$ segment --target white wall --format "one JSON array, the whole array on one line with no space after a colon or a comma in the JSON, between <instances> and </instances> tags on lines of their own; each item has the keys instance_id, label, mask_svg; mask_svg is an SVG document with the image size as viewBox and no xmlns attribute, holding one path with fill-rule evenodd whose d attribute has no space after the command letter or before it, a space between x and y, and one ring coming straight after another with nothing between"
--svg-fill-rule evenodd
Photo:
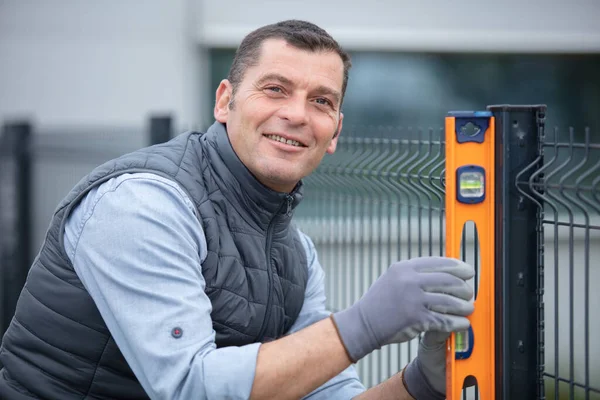
<instances>
[{"instance_id":1,"label":"white wall","mask_svg":"<svg viewBox=\"0 0 600 400\"><path fill-rule=\"evenodd\" d=\"M596 21L600 15L600 2L596 0L505 0L501 1L461 0L456 1L436 0L411 1L407 0L386 0L370 1L348 0L253 0L195 0L202 4L201 22L198 26L198 36L205 44L219 46L234 46L249 31L261 25L288 18L307 19L320 25L326 29L345 46L352 49L375 49L448 51L571 52L600 52L600 24Z\"/></svg>"},{"instance_id":2,"label":"white wall","mask_svg":"<svg viewBox=\"0 0 600 400\"><path fill-rule=\"evenodd\" d=\"M197 124L200 113L199 52L193 38L198 16L196 3L185 0L105 0L96 2L75 0L38 1L34 0L1 0L0 5L0 119L24 115L33 115L39 124L69 124L121 126L137 126L144 123L148 112L161 111L173 112L179 122Z\"/></svg>"}]
</instances>

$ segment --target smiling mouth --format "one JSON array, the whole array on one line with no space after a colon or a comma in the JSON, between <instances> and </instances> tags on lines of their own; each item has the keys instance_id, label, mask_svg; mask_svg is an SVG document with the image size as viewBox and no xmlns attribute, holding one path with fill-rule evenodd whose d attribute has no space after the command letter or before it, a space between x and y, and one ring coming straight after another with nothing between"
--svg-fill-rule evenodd
<instances>
[{"instance_id":1,"label":"smiling mouth","mask_svg":"<svg viewBox=\"0 0 600 400\"><path fill-rule=\"evenodd\" d=\"M280 136L272 134L263 135L269 139L297 147L306 147L306 146L299 142L294 140L286 139Z\"/></svg>"}]
</instances>

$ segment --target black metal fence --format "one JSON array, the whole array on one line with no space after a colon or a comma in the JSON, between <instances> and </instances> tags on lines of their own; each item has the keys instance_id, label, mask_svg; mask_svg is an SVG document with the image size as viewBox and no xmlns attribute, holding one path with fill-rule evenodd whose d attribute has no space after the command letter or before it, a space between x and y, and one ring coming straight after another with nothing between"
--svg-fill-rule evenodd
<instances>
[{"instance_id":1,"label":"black metal fence","mask_svg":"<svg viewBox=\"0 0 600 400\"><path fill-rule=\"evenodd\" d=\"M600 294L592 285L600 280L600 216L600 137L588 129L563 131L545 129L545 107L497 107L490 107L496 117L497 149L496 223L498 234L496 269L497 295L497 399L600 399L600 341L595 340L600 330ZM334 311L351 305L393 261L419 256L445 254L445 146L443 130L364 126L344 129L335 155L327 156L316 172L306 179L306 197L295 217L299 226L313 238L327 276L326 287L329 308ZM30 123L6 123L0 138L0 334L7 327L25 276L55 205L81 176L103 161L143 145L168 140L172 129L169 118L152 118L147 132L137 132L136 141L121 132L86 135L79 133L42 134ZM395 373L416 355L417 341L388 346L362 359L357 366L363 384L372 387ZM475 225L466 225L462 237L462 257L479 271L479 244ZM474 387L464 391L464 398L482 398ZM478 275L471 282L477 287Z\"/></svg>"},{"instance_id":2,"label":"black metal fence","mask_svg":"<svg viewBox=\"0 0 600 400\"><path fill-rule=\"evenodd\" d=\"M600 266L593 261L600 259L600 152L599 136L585 128L580 132L570 127L566 135L557 129L546 132L544 107L489 106L496 119L496 215L497 353L497 399L600 399L600 343L594 339L600 331L600 292L589 289L600 277ZM300 227L314 239L321 263L326 271L328 305L331 310L342 309L355 302L392 261L416 256L445 254L444 178L445 174L444 135L441 130L403 130L398 128L372 126L344 132L335 154L327 157L315 173L306 179L307 195L296 216ZM359 373L366 386L373 386L399 371L416 353L416 340L410 343L388 346L358 362ZM462 240L462 258L480 270L479 249L476 226L465 225ZM463 398L481 398L476 387L464 391ZM477 287L477 275L471 284Z\"/></svg>"},{"instance_id":3,"label":"black metal fence","mask_svg":"<svg viewBox=\"0 0 600 400\"><path fill-rule=\"evenodd\" d=\"M570 127L566 136L556 129L543 134L539 148L539 159L543 165L528 165L516 179L518 190L530 199L540 211L539 218L543 241L538 246L542 263L540 267L540 278L544 284L544 290L538 294L543 300L544 322L539 328L539 341L544 350L540 363L542 367L546 398L585 399L600 399L600 344L598 340L600 329L600 296L593 283L600 282L600 161L600 143L591 143L592 132L586 128L579 132ZM527 173L530 179L524 179Z\"/></svg>"},{"instance_id":4,"label":"black metal fence","mask_svg":"<svg viewBox=\"0 0 600 400\"><path fill-rule=\"evenodd\" d=\"M3 333L12 318L18 296L29 268L31 237L31 217L30 206L31 202L30 181L31 166L29 154L29 148L31 137L31 126L25 122L5 125L0 138L0 333Z\"/></svg>"},{"instance_id":5,"label":"black metal fence","mask_svg":"<svg viewBox=\"0 0 600 400\"><path fill-rule=\"evenodd\" d=\"M103 162L140 147L168 140L171 136L172 125L170 116L154 115L149 118L145 132L133 129L105 129L93 128L87 129L49 128L39 131L31 121L10 121L3 125L0 137L0 341L13 316L17 300L27 275L31 263L42 241L52 214L59 202L78 181L95 167Z\"/></svg>"}]
</instances>

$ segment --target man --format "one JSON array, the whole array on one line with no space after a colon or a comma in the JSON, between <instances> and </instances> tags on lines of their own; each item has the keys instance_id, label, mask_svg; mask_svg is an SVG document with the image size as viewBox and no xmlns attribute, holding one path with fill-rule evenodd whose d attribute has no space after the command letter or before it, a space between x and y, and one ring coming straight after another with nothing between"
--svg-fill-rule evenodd
<instances>
[{"instance_id":1,"label":"man","mask_svg":"<svg viewBox=\"0 0 600 400\"><path fill-rule=\"evenodd\" d=\"M324 275L311 240L291 224L293 210L302 199L302 179L315 169L325 154L334 152L342 127L341 107L350 68L350 58L326 32L312 24L300 21L286 21L254 30L241 43L229 75L216 89L215 122L205 134L191 132L178 136L167 143L143 149L100 166L78 184L57 208L45 241L31 269L0 353L0 398L13 399L201 399L208 398L347 399L352 397L386 399L444 399L445 341L451 331L468 329L473 293L465 281L473 276L473 268L457 260L435 257L393 263L354 306L332 315L325 308ZM404 371L368 391L360 383L352 364L385 344L406 342L422 332L426 332L416 358Z\"/></svg>"}]
</instances>

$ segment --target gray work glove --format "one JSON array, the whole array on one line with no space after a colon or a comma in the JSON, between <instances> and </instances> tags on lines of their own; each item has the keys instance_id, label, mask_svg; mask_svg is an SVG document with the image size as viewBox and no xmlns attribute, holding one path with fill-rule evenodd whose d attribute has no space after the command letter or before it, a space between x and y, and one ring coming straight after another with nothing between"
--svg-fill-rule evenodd
<instances>
[{"instance_id":1,"label":"gray work glove","mask_svg":"<svg viewBox=\"0 0 600 400\"><path fill-rule=\"evenodd\" d=\"M470 323L466 317L475 310L472 302L473 290L465 281L475 276L473 267L459 260L441 257L423 257L394 263L378 278L361 299L348 308L332 315L343 343L352 361L356 362L368 354L384 345L409 341L422 332L428 331L449 332L468 329Z\"/></svg>"},{"instance_id":2,"label":"gray work glove","mask_svg":"<svg viewBox=\"0 0 600 400\"><path fill-rule=\"evenodd\" d=\"M419 345L417 357L410 362L404 371L403 379L406 388L410 395L417 400L441 400L446 399L446 340L450 337L450 333L429 331L424 334ZM465 381L463 387L475 386L476 382L472 377L468 377Z\"/></svg>"},{"instance_id":3,"label":"gray work glove","mask_svg":"<svg viewBox=\"0 0 600 400\"><path fill-rule=\"evenodd\" d=\"M450 333L429 331L424 334L419 345L417 357L410 362L404 371L403 380L407 391L414 399L421 400L446 400L446 340L450 337Z\"/></svg>"}]
</instances>

